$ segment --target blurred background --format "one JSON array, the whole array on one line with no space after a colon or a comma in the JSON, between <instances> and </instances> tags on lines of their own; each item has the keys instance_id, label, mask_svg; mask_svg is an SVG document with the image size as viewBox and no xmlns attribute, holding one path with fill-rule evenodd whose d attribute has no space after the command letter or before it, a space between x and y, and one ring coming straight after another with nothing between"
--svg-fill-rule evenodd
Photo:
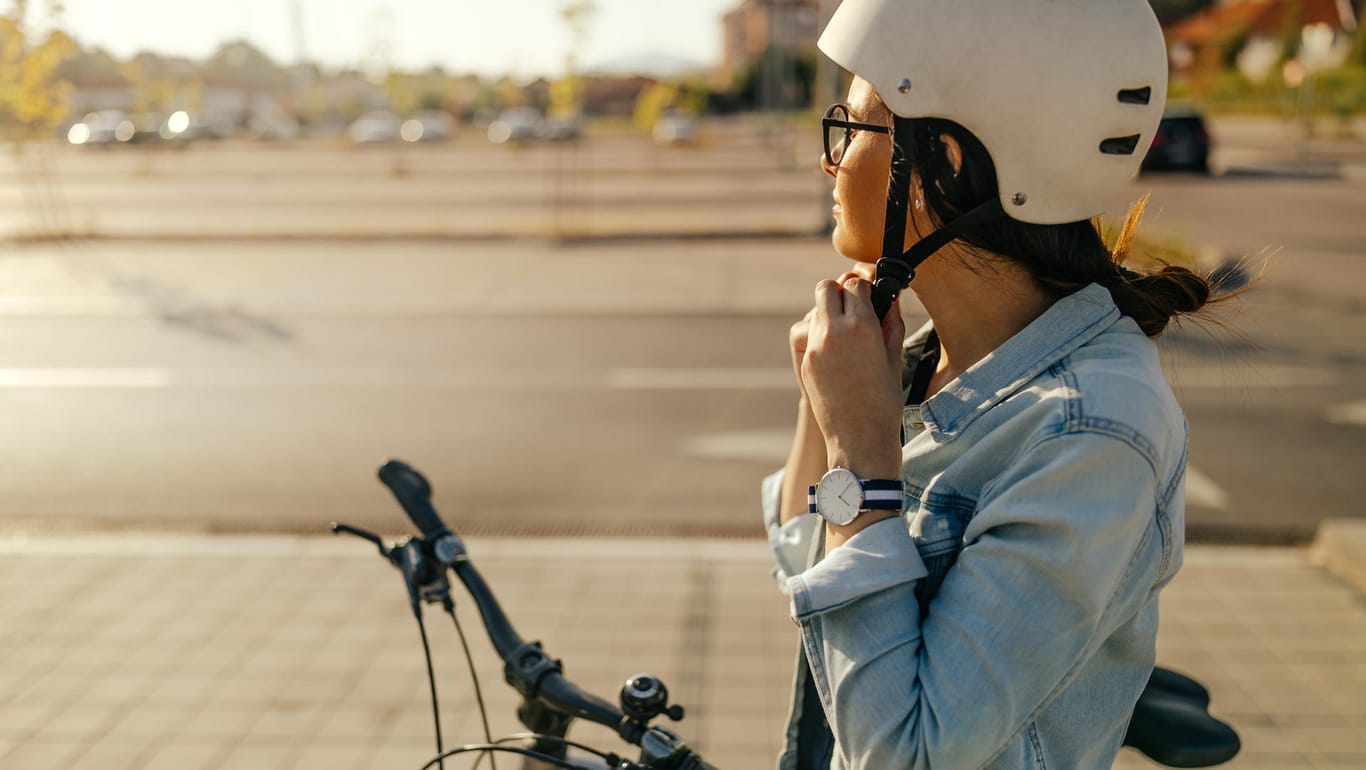
<instances>
[{"instance_id":1,"label":"blurred background","mask_svg":"<svg viewBox=\"0 0 1366 770\"><path fill-rule=\"evenodd\" d=\"M470 533L758 535L757 480L784 459L797 395L787 364L786 327L806 311L812 284L845 268L828 243L830 181L818 169L820 112L843 97L846 80L814 47L835 0L718 0L666 6L611 0L518 0L465 9L448 3L292 0L193 5L163 0L9 2L0 23L0 127L6 140L0 168L0 404L8 445L0 476L0 529L33 531L107 529L314 533L335 517L393 530L399 523L372 474L386 456L403 456L431 474L444 509ZM1191 539L1209 541L1302 542L1321 518L1362 516L1366 414L1366 28L1350 0L1153 0L1169 36L1173 100L1141 175L1114 211L1151 192L1138 260L1163 258L1259 283L1208 325L1188 324L1164 337L1165 361L1192 423Z\"/></svg>"},{"instance_id":2,"label":"blurred background","mask_svg":"<svg viewBox=\"0 0 1366 770\"><path fill-rule=\"evenodd\" d=\"M403 457L428 474L447 522L469 535L525 632L569 644L571 672L609 695L632 667L663 673L695 717L680 728L723 767L768 767L779 748L796 642L781 599L767 583L757 489L787 455L798 397L787 353L788 327L808 310L815 282L848 266L829 246L831 180L819 170L821 113L844 96L847 80L814 46L837 0L509 0L471 5L434 0L0 1L0 554L0 764L17 768L318 768L414 766L431 752L425 684L397 583L362 544L259 536L323 534L335 519L398 535L410 528L374 473L387 457ZM1152 0L1168 36L1173 98L1139 177L1110 206L1114 219L1151 194L1133 259L1141 266L1163 260L1211 272L1246 295L1162 337L1163 363L1191 424L1188 539L1198 544L1305 544L1322 520L1366 517L1366 28L1361 0ZM1278 551L1225 549L1193 559L1170 610L1206 624L1164 622L1164 660L1191 663L1238 712L1252 759L1299 767L1284 749L1360 751L1360 646L1360 597L1333 583L1316 595L1286 593L1315 580ZM457 656L443 635L438 659L460 739L479 735ZM512 728L512 698L479 640L499 731ZM1308 636L1312 650L1247 647ZM1314 664L1328 693L1301 689ZM907 301L907 325L924 322L924 310Z\"/></svg>"}]
</instances>

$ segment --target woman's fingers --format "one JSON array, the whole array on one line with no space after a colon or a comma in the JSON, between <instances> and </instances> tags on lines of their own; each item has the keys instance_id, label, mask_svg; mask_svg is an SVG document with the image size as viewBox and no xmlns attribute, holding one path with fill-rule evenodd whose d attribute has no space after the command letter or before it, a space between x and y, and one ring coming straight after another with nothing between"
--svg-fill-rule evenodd
<instances>
[{"instance_id":1,"label":"woman's fingers","mask_svg":"<svg viewBox=\"0 0 1366 770\"><path fill-rule=\"evenodd\" d=\"M843 314L843 290L840 284L832 280L823 280L816 286L815 297L815 304L813 321L819 321L838 317Z\"/></svg>"},{"instance_id":2,"label":"woman's fingers","mask_svg":"<svg viewBox=\"0 0 1366 770\"><path fill-rule=\"evenodd\" d=\"M906 333L905 325L901 315L898 299L894 301L883 320L883 335L887 351L889 365L899 370L904 363L903 359L904 355L903 346Z\"/></svg>"},{"instance_id":3,"label":"woman's fingers","mask_svg":"<svg viewBox=\"0 0 1366 770\"><path fill-rule=\"evenodd\" d=\"M844 281L843 304L843 313L858 321L876 320L876 316L872 306L872 284L860 278L852 278Z\"/></svg>"},{"instance_id":4,"label":"woman's fingers","mask_svg":"<svg viewBox=\"0 0 1366 770\"><path fill-rule=\"evenodd\" d=\"M807 312L805 316L790 327L789 339L792 350L797 353L804 352L809 335L810 324L815 312L814 308Z\"/></svg>"}]
</instances>

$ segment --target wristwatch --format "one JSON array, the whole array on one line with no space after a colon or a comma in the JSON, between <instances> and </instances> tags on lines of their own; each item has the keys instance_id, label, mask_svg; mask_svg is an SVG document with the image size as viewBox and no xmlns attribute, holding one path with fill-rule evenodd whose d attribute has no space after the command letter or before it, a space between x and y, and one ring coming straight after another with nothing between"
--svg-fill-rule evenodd
<instances>
[{"instance_id":1,"label":"wristwatch","mask_svg":"<svg viewBox=\"0 0 1366 770\"><path fill-rule=\"evenodd\" d=\"M836 467L825 474L817 485L808 488L808 512L818 514L831 524L842 526L853 522L863 510L902 510L904 503L904 488L901 480L865 479L861 480L851 470L841 467Z\"/></svg>"}]
</instances>

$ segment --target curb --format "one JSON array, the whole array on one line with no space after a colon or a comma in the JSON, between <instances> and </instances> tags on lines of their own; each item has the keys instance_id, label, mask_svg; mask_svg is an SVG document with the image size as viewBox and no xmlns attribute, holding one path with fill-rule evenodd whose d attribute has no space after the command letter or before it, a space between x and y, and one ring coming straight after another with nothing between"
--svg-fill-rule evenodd
<instances>
[{"instance_id":1,"label":"curb","mask_svg":"<svg viewBox=\"0 0 1366 770\"><path fill-rule=\"evenodd\" d=\"M1335 519L1323 521L1319 526L1317 533L1308 553L1311 563L1332 574L1366 595L1366 520Z\"/></svg>"}]
</instances>

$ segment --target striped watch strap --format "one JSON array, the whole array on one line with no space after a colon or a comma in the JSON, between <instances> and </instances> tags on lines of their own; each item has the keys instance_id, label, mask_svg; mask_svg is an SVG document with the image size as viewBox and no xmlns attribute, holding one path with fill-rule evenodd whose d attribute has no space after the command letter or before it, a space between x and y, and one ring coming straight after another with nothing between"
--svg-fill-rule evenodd
<instances>
[{"instance_id":1,"label":"striped watch strap","mask_svg":"<svg viewBox=\"0 0 1366 770\"><path fill-rule=\"evenodd\" d=\"M904 488L902 482L898 480L868 479L859 481L863 491L863 504L859 510L900 510L904 504ZM816 499L816 486L808 486L808 513L818 514Z\"/></svg>"}]
</instances>

